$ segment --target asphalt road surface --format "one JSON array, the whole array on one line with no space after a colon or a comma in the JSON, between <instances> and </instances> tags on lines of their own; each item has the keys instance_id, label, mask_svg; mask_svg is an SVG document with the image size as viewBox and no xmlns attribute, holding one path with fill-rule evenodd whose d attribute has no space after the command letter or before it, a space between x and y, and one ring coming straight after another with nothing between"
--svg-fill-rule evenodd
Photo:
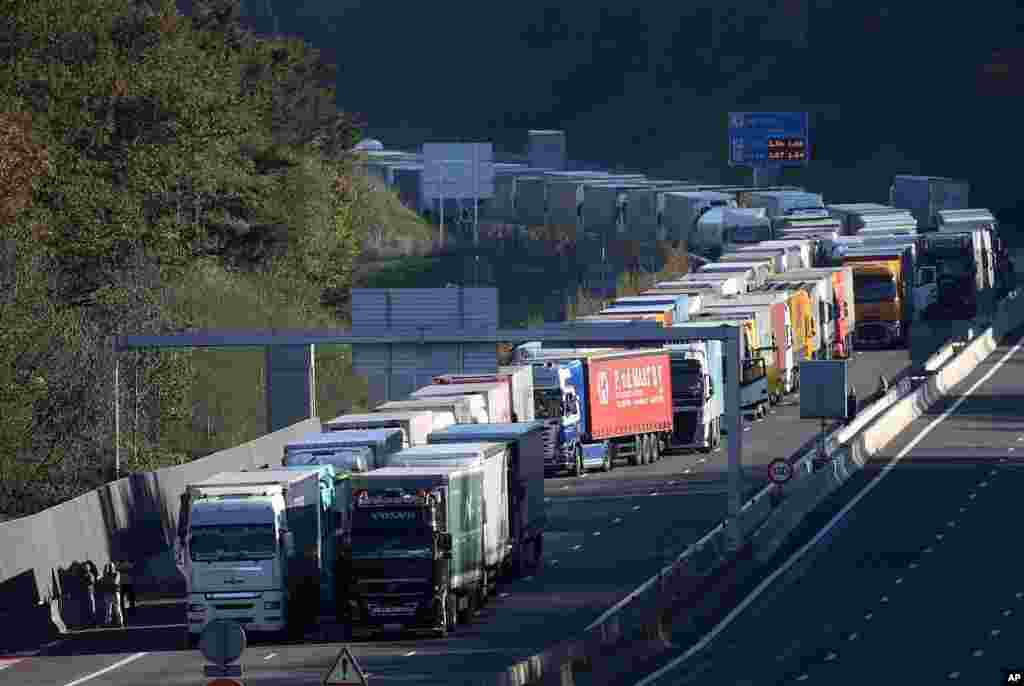
<instances>
[{"instance_id":1,"label":"asphalt road surface","mask_svg":"<svg viewBox=\"0 0 1024 686\"><path fill-rule=\"evenodd\" d=\"M1003 668L1024 669L1024 551L1019 544L1019 510L1024 490L1024 351L1020 330L949 395L899 437L837 493L807 538L837 522L799 558L793 544L769 568L779 575L757 595L744 590L743 610L700 651L680 663L684 650L634 673L629 686L825 684L833 685L958 683L982 686L1004 682ZM857 498L843 518L834 517Z\"/></svg>"},{"instance_id":2,"label":"asphalt road surface","mask_svg":"<svg viewBox=\"0 0 1024 686\"><path fill-rule=\"evenodd\" d=\"M546 480L549 527L545 537L545 565L534 577L499 585L499 594L467 625L460 626L449 639L402 639L351 643L352 651L376 684L479 684L508 665L574 635L651 576L671 558L720 522L726 513L726 451L724 447L706 456L698 453L669 454L650 466L618 467L610 472ZM0 684L53 686L167 684L203 684L203 657L195 650L182 650L182 603L141 608L137 625L125 630L109 629L83 632L65 639L36 656L0 667ZM820 427L816 420L799 420L799 402L794 396L776 407L767 419L745 425L743 458L748 496L765 484L767 464L777 457L788 457L813 445ZM242 658L248 684L318 684L339 650L339 643L275 644L255 640ZM856 357L850 372L859 391L874 390L880 373L896 378L909 362L906 350L863 352ZM76 681L114 665L113 669L82 682Z\"/></svg>"}]
</instances>

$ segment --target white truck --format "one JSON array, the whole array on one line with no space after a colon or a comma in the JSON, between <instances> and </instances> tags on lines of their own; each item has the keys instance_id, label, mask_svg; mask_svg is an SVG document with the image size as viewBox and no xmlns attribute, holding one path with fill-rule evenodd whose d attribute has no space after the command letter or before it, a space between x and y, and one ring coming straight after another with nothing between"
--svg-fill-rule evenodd
<instances>
[{"instance_id":1,"label":"white truck","mask_svg":"<svg viewBox=\"0 0 1024 686\"><path fill-rule=\"evenodd\" d=\"M500 368L497 373L491 374L484 373L474 374L459 373L438 375L431 380L433 384L501 383L506 384L509 394L509 402L513 421L530 421L534 418L533 399L533 389L532 368L524 366L505 366Z\"/></svg>"},{"instance_id":2,"label":"white truck","mask_svg":"<svg viewBox=\"0 0 1024 686\"><path fill-rule=\"evenodd\" d=\"M679 242L684 240L694 252L701 252L702 246L698 243L699 239L696 228L701 215L713 207L736 207L735 198L730 194L711 191L698 191L696 192L664 192L664 208L663 223L667 240Z\"/></svg>"},{"instance_id":3,"label":"white truck","mask_svg":"<svg viewBox=\"0 0 1024 686\"><path fill-rule=\"evenodd\" d=\"M508 422L511 418L511 395L507 381L488 383L452 383L427 385L410 394L410 399L419 399L472 394L479 394L484 397L488 422Z\"/></svg>"},{"instance_id":4,"label":"white truck","mask_svg":"<svg viewBox=\"0 0 1024 686\"><path fill-rule=\"evenodd\" d=\"M722 274L739 276L745 281L749 289L756 289L765 283L770 274L770 269L768 264L761 262L747 262L725 263L716 262L704 265L697 274L702 275Z\"/></svg>"},{"instance_id":5,"label":"white truck","mask_svg":"<svg viewBox=\"0 0 1024 686\"><path fill-rule=\"evenodd\" d=\"M402 430L395 428L388 429L332 431L307 435L298 440L285 444L281 466L292 466L322 464L332 464L338 472L356 472L367 471L384 465L387 455L402 449L403 441Z\"/></svg>"},{"instance_id":6,"label":"white truck","mask_svg":"<svg viewBox=\"0 0 1024 686\"><path fill-rule=\"evenodd\" d=\"M321 566L334 564L334 559L324 559L324 553L338 523L323 488L334 484L322 484L320 468L222 472L201 482L187 485L179 523L179 550L183 558L188 593L187 610L187 636L190 647L196 645L205 626L214 619L231 619L242 623L247 632L285 632L296 636L308 623L317 619L321 588Z\"/></svg>"},{"instance_id":7,"label":"white truck","mask_svg":"<svg viewBox=\"0 0 1024 686\"><path fill-rule=\"evenodd\" d=\"M455 423L469 423L482 422L486 420L486 403L484 397L479 394L466 394L462 395L415 399L411 398L400 400L387 401L374 408L373 412L389 412L427 411L432 413L434 418L433 423L435 429Z\"/></svg>"},{"instance_id":8,"label":"white truck","mask_svg":"<svg viewBox=\"0 0 1024 686\"><path fill-rule=\"evenodd\" d=\"M704 293L715 295L731 295L748 291L746 280L740 276L725 274L703 273L699 274L687 274L674 281L665 281L656 283L653 288L644 293L691 293L697 295Z\"/></svg>"},{"instance_id":9,"label":"white truck","mask_svg":"<svg viewBox=\"0 0 1024 686\"><path fill-rule=\"evenodd\" d=\"M363 430L391 428L398 428L402 431L403 439L403 446L420 445L426 443L426 436L437 427L436 413L423 410L415 411L383 411L371 413L356 413L341 415L323 424L326 432L358 429Z\"/></svg>"}]
</instances>

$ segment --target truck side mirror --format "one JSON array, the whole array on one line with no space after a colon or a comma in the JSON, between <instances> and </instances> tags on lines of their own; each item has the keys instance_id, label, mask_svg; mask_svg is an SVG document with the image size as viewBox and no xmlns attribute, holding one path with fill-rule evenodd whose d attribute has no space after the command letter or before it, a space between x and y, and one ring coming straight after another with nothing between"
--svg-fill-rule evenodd
<instances>
[{"instance_id":1,"label":"truck side mirror","mask_svg":"<svg viewBox=\"0 0 1024 686\"><path fill-rule=\"evenodd\" d=\"M281 534L281 543L287 557L293 557L295 552L294 534L290 531L283 531Z\"/></svg>"}]
</instances>

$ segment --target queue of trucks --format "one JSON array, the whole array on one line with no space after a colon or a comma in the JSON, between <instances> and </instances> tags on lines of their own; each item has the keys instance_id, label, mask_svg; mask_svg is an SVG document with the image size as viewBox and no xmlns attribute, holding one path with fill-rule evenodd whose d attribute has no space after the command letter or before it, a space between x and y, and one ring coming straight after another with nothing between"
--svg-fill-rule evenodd
<instances>
[{"instance_id":1,"label":"queue of trucks","mask_svg":"<svg viewBox=\"0 0 1024 686\"><path fill-rule=\"evenodd\" d=\"M670 230L695 241L711 260L696 271L661 281L636 296L619 298L583 321L612 324L645 319L687 334L688 343L640 350L618 345L587 349L562 349L529 342L514 348L512 364L487 374L431 375L404 399L386 401L370 412L345 414L323 423L322 431L291 443L259 469L221 473L185 487L175 549L188 586L187 635L193 646L208 622L225 617L242 623L248 631L301 635L312 624L331 617L355 635L407 630L445 636L491 596L499 580L529 573L541 563L546 520L543 493L545 475L653 463L671 448L715 451L727 426L723 391L729 375L720 341L688 337L714 327L735 326L741 334L740 401L742 413L758 418L799 387L802 360L849 357L857 345L903 341L915 320L970 315L1011 282L1012 269L990 212L966 208L965 186L943 193L943 181L928 177L897 177L891 204L825 205L822 196L792 188L748 193L749 208L729 207L729 193L712 190L665 191L657 206L685 223Z\"/></svg>"}]
</instances>

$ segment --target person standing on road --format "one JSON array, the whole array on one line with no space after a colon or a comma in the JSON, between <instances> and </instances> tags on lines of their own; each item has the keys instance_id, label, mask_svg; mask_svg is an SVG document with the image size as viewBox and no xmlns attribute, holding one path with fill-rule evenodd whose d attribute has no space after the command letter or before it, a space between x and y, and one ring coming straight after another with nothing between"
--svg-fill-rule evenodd
<instances>
[{"instance_id":1,"label":"person standing on road","mask_svg":"<svg viewBox=\"0 0 1024 686\"><path fill-rule=\"evenodd\" d=\"M110 561L104 566L103 583L103 597L104 625L111 626L124 627L121 605L120 590L120 573L114 563Z\"/></svg>"},{"instance_id":2,"label":"person standing on road","mask_svg":"<svg viewBox=\"0 0 1024 686\"><path fill-rule=\"evenodd\" d=\"M83 576L82 579L85 592L85 620L88 625L95 626L98 624L99 620L96 603L96 585L98 581L99 574L96 565L90 560L86 560L81 567Z\"/></svg>"}]
</instances>

